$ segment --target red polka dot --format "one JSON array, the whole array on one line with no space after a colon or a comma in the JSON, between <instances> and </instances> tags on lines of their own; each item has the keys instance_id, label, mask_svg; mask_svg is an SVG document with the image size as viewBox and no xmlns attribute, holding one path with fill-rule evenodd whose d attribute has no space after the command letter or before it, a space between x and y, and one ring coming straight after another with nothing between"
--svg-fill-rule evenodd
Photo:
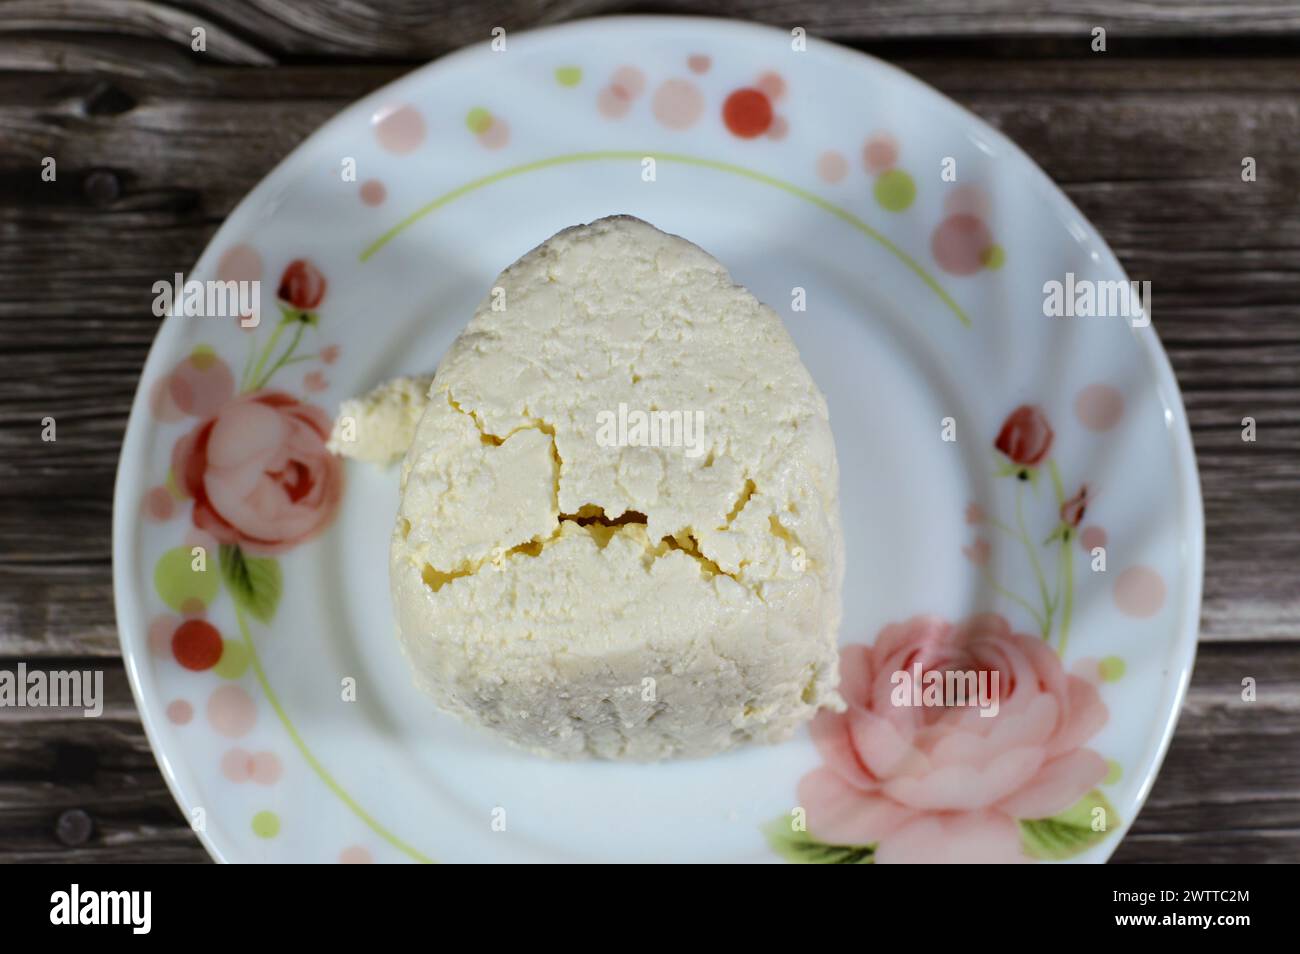
<instances>
[{"instance_id":1,"label":"red polka dot","mask_svg":"<svg viewBox=\"0 0 1300 954\"><path fill-rule=\"evenodd\" d=\"M757 89L745 88L733 92L725 101L723 107L723 120L728 129L735 135L741 138L751 139L761 135L769 129L773 119L773 111L771 102L767 95Z\"/></svg>"},{"instance_id":2,"label":"red polka dot","mask_svg":"<svg viewBox=\"0 0 1300 954\"><path fill-rule=\"evenodd\" d=\"M172 651L177 661L185 668L195 671L202 671L212 668L220 659L222 651L222 641L219 631L209 623L200 619L190 619L182 623L176 630L172 638Z\"/></svg>"},{"instance_id":3,"label":"red polka dot","mask_svg":"<svg viewBox=\"0 0 1300 954\"><path fill-rule=\"evenodd\" d=\"M992 236L982 221L968 214L952 215L944 220L934 232L931 244L932 252L940 267L951 274L960 275L972 275L984 267L985 255L993 243Z\"/></svg>"}]
</instances>

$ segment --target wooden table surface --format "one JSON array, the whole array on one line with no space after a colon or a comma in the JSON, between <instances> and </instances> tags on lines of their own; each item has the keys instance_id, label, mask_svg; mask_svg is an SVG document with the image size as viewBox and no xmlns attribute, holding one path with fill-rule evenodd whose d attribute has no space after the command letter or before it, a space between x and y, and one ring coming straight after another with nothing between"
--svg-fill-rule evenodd
<instances>
[{"instance_id":1,"label":"wooden table surface","mask_svg":"<svg viewBox=\"0 0 1300 954\"><path fill-rule=\"evenodd\" d=\"M628 9L605 0L399 0L188 0L0 0L0 557L0 667L103 668L108 699L102 719L84 719L46 710L0 708L0 861L203 861L207 857L167 791L142 731L120 659L111 592L111 496L120 443L139 372L159 322L150 311L153 281L190 267L233 205L301 139L342 107L435 56L506 30ZM1300 861L1300 123L1300 4L1292 0L875 0L672 0L635 10L726 15L806 29L892 61L972 109L1021 144L1098 227L1133 277L1153 282L1155 323L1183 390L1200 465L1208 532L1204 607L1197 665L1176 736L1149 800L1114 859L1133 862ZM45 155L58 161L57 182L39 181ZM207 29L207 53L189 49L194 26ZM45 416L57 419L57 442L39 439ZM1241 441L1243 417L1257 420L1257 442ZM1091 30L1107 30L1107 52L1091 51ZM1240 179L1245 156L1257 159L1257 182ZM1259 683L1256 702L1240 699L1245 676Z\"/></svg>"}]
</instances>

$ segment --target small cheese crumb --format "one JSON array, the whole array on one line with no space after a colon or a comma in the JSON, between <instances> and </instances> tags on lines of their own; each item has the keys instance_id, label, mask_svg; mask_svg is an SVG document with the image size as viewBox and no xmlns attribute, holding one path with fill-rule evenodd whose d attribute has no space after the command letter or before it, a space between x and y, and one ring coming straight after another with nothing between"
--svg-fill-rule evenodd
<instances>
[{"instance_id":1,"label":"small cheese crumb","mask_svg":"<svg viewBox=\"0 0 1300 954\"><path fill-rule=\"evenodd\" d=\"M380 385L361 397L347 400L342 403L327 446L330 453L386 466L400 460L412 442L420 419L427 407L433 375L396 378Z\"/></svg>"}]
</instances>

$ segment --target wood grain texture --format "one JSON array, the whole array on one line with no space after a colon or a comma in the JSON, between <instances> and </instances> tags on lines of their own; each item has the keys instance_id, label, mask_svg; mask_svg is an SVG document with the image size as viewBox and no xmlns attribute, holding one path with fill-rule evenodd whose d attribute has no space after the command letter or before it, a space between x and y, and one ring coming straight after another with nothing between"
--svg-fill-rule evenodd
<instances>
[{"instance_id":1,"label":"wood grain texture","mask_svg":"<svg viewBox=\"0 0 1300 954\"><path fill-rule=\"evenodd\" d=\"M194 27L206 28L208 52L226 63L250 63L303 55L382 59L422 59L488 39L494 26L511 31L626 11L628 4L613 0L478 0L471 2L441 0L198 0L176 5L133 0L4 0L0 5L0 29L16 32L93 32L147 39L163 39L188 47ZM1120 48L1125 40L1148 37L1289 36L1300 30L1300 10L1290 0L1145 0L925 0L867 0L809 3L796 0L670 0L635 6L636 11L745 19L789 29L802 26L809 34L844 41L896 38L1043 36L1077 38L1085 50L1095 27L1107 29L1108 49Z\"/></svg>"},{"instance_id":2,"label":"wood grain texture","mask_svg":"<svg viewBox=\"0 0 1300 954\"><path fill-rule=\"evenodd\" d=\"M485 37L493 24L512 30L621 8L594 0L561 3L208 0L174 4L127 0L0 0L0 421L0 658L97 661L109 674L111 709L99 720L0 712L0 859L200 860L204 857L157 774L121 671L111 596L111 495L119 445L141 365L158 325L149 310L153 280L189 268L221 221L286 152L339 109L432 56ZM1200 656L1187 709L1157 785L1115 860L1300 860L1300 304L1300 7L1291 1L1077 0L888 0L856 4L741 1L722 5L658 4L656 10L742 16L843 40L887 56L1008 133L1054 178L1107 239L1133 277L1153 281L1155 323L1183 390L1199 459L1207 519L1207 562ZM78 807L93 815L95 835L70 848L52 834L59 812ZM1090 54L1087 31L1105 25L1111 53ZM1260 703L1238 701L1243 675L1261 679ZM38 170L45 155L58 159L59 181L42 184ZM1241 157L1257 158L1258 182L1240 182ZM58 441L39 440L45 415L58 420ZM1241 442L1241 419L1257 420L1258 441ZM189 48L195 26L206 29L207 53Z\"/></svg>"}]
</instances>

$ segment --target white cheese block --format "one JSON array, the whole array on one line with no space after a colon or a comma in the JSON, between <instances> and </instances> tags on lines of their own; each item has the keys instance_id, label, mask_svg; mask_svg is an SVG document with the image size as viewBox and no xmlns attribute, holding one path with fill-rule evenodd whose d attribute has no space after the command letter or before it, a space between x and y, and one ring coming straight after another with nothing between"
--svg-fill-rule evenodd
<instances>
[{"instance_id":1,"label":"white cheese block","mask_svg":"<svg viewBox=\"0 0 1300 954\"><path fill-rule=\"evenodd\" d=\"M528 749L553 756L648 759L709 754L746 741L782 741L822 706L840 708L836 648L843 570L837 465L826 405L776 314L734 283L720 263L692 244L630 217L613 217L563 231L506 269L440 365L402 469L402 494L389 565L401 644L419 683L442 708Z\"/></svg>"}]
</instances>

